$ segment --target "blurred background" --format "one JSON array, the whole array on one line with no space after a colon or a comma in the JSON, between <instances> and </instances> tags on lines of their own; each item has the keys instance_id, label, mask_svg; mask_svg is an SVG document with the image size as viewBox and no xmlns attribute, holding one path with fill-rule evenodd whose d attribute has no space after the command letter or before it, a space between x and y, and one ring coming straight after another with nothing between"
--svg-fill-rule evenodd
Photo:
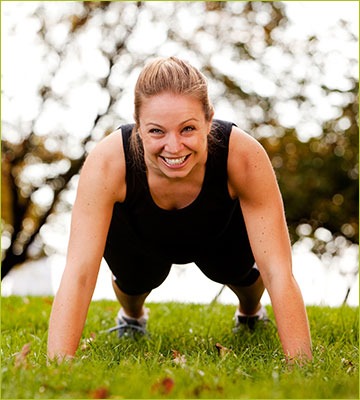
<instances>
[{"instance_id":1,"label":"blurred background","mask_svg":"<svg viewBox=\"0 0 360 400\"><path fill-rule=\"evenodd\" d=\"M189 61L202 70L209 79L210 94L216 110L215 118L230 120L259 140L268 152L283 195L293 248L294 270L306 303L336 306L343 304L359 305L358 263L358 61L359 5L356 1L295 2L183 2L179 1L145 2L1 2L2 116L2 183L1 187L2 225L2 295L51 295L55 293L64 267L71 215L80 170L86 156L96 143L121 124L133 121L133 88L139 72L149 57L176 55ZM217 297L219 301L236 304L234 295L202 275L194 265L174 266L166 282L151 294L149 301L179 301L208 302ZM113 298L109 271L104 263L101 267L93 299ZM264 303L270 302L265 294Z\"/></svg>"}]
</instances>

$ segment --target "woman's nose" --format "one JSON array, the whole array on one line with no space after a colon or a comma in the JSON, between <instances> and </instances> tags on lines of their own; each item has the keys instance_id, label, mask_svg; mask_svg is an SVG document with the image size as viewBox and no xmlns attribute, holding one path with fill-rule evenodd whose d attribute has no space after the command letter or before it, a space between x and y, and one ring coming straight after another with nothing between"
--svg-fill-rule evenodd
<instances>
[{"instance_id":1,"label":"woman's nose","mask_svg":"<svg viewBox=\"0 0 360 400\"><path fill-rule=\"evenodd\" d=\"M165 150L170 153L172 154L176 154L180 152L182 149L183 145L181 136L176 134L177 133L169 133L167 136L167 140L165 146Z\"/></svg>"}]
</instances>

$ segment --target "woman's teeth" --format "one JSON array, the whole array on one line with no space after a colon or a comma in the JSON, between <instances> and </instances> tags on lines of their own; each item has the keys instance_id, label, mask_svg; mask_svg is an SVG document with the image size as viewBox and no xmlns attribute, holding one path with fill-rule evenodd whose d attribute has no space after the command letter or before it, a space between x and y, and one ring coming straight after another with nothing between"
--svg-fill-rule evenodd
<instances>
[{"instance_id":1,"label":"woman's teeth","mask_svg":"<svg viewBox=\"0 0 360 400\"><path fill-rule=\"evenodd\" d=\"M186 157L187 156L182 156L184 157L176 158L168 158L164 157L164 161L165 160L167 164L172 165L179 165L183 163L185 161Z\"/></svg>"}]
</instances>

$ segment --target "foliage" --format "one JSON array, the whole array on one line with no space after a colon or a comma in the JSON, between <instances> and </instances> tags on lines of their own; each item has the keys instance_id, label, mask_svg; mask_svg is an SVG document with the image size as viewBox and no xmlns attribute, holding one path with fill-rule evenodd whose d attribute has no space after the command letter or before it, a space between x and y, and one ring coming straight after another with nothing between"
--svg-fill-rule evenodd
<instances>
[{"instance_id":1,"label":"foliage","mask_svg":"<svg viewBox=\"0 0 360 400\"><path fill-rule=\"evenodd\" d=\"M293 131L288 131L281 137L272 137L260 139L271 159L278 178L287 213L287 220L295 242L299 237L297 227L301 224L309 224L314 232L321 227L331 232L336 236L340 235L354 242L358 242L358 215L354 211L358 209L358 188L355 183L357 175L356 165L358 133L355 123L346 131L337 134L332 130L325 130L322 139L314 138L305 143L298 140Z\"/></svg>"},{"instance_id":2,"label":"foliage","mask_svg":"<svg viewBox=\"0 0 360 400\"><path fill-rule=\"evenodd\" d=\"M29 259L51 254L57 246L47 239L49 230L63 228L61 215L70 210L79 172L86 156L96 142L122 123L131 120L131 92L134 80L146 59L157 55L166 56L175 54L188 59L203 70L209 78L211 93L219 118L231 119L262 142L269 154L277 174L283 195L293 242L300 238L298 226L305 223L310 225L312 234L320 227L325 228L335 237L343 237L347 243L357 242L358 232L358 159L357 51L342 52L341 44L357 46L357 39L344 21L328 34L343 41L332 40L333 46L327 49L321 37L309 37L303 40L292 36L284 2L31 2L16 4L17 13L21 11L27 16L17 24L6 25L13 10L10 2L2 5L3 20L12 40L18 38L23 39L33 51L30 58L8 46L5 58L12 60L11 73L31 77L25 81L33 83L29 98L25 96L25 87L18 91L4 84L3 95L2 173L2 276L14 266ZM337 72L332 69L336 60ZM35 71L31 61L37 62Z\"/></svg>"},{"instance_id":3,"label":"foliage","mask_svg":"<svg viewBox=\"0 0 360 400\"><path fill-rule=\"evenodd\" d=\"M234 307L219 304L205 305L164 303L149 305L151 311L149 323L150 339L133 340L125 339L119 341L114 334L103 334L99 332L112 326L118 305L112 301L92 302L84 334L76 360L60 365L53 363L48 364L45 356L46 346L47 324L52 298L29 298L9 297L2 300L2 398L212 398L358 398L358 309L345 307L336 308L309 307L308 311L313 339L314 359L312 363L301 368L288 366L284 362L274 325L260 326L252 333L245 331L237 335L232 332ZM268 308L272 320L272 310Z\"/></svg>"}]
</instances>

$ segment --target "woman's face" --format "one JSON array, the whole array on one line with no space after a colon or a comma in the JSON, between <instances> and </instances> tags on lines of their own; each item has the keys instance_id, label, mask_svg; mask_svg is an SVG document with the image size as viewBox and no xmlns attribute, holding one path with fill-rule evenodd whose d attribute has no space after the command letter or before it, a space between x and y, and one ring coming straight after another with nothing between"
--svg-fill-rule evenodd
<instances>
[{"instance_id":1,"label":"woman's face","mask_svg":"<svg viewBox=\"0 0 360 400\"><path fill-rule=\"evenodd\" d=\"M211 121L206 121L202 103L197 99L188 95L180 95L166 92L144 100L140 110L139 121L139 132L143 141L145 162L149 171L168 178L186 178L205 165L207 157L207 139L211 126Z\"/></svg>"}]
</instances>

